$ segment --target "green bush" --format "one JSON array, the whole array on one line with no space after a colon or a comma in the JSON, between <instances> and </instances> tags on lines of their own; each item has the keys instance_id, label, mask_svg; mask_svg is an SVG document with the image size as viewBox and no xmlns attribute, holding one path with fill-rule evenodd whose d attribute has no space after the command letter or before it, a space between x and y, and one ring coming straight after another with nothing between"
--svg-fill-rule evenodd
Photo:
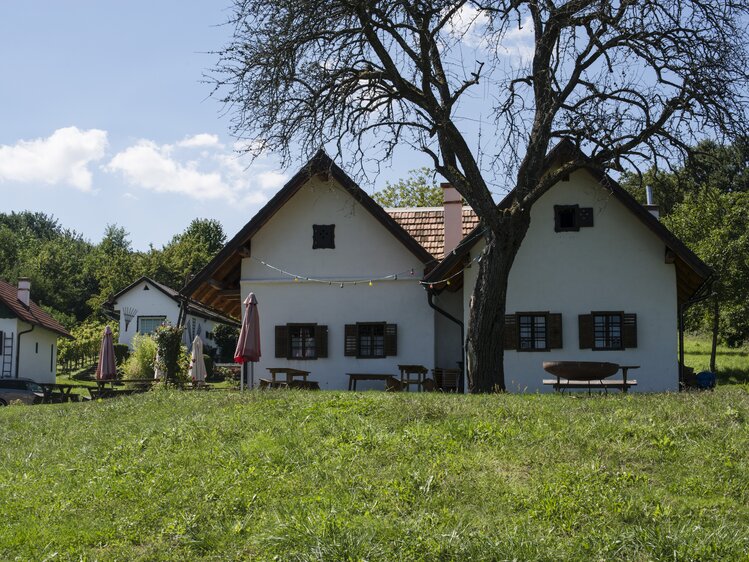
<instances>
[{"instance_id":1,"label":"green bush","mask_svg":"<svg viewBox=\"0 0 749 562\"><path fill-rule=\"evenodd\" d=\"M114 346L114 350L116 365L121 366L127 360L130 354L130 349L127 344L123 344L115 343Z\"/></svg>"},{"instance_id":2,"label":"green bush","mask_svg":"<svg viewBox=\"0 0 749 562\"><path fill-rule=\"evenodd\" d=\"M236 348L239 334L239 329L219 323L214 330L214 339L219 349L218 356L219 362L227 363L233 361L233 355Z\"/></svg>"},{"instance_id":3,"label":"green bush","mask_svg":"<svg viewBox=\"0 0 749 562\"><path fill-rule=\"evenodd\" d=\"M154 377L154 366L157 348L156 343L149 335L136 334L133 338L132 342L133 350L129 357L125 362L123 366L124 379L142 379Z\"/></svg>"},{"instance_id":4,"label":"green bush","mask_svg":"<svg viewBox=\"0 0 749 562\"><path fill-rule=\"evenodd\" d=\"M206 379L212 379L214 371L214 362L211 356L208 355L204 355L204 360L206 371Z\"/></svg>"},{"instance_id":5,"label":"green bush","mask_svg":"<svg viewBox=\"0 0 749 562\"><path fill-rule=\"evenodd\" d=\"M173 326L168 323L164 323L155 330L153 338L158 348L160 363L160 367L164 372L166 376L166 380L170 382L183 382L187 380L190 360L190 356L187 352L187 348L182 344L184 328L180 326Z\"/></svg>"}]
</instances>

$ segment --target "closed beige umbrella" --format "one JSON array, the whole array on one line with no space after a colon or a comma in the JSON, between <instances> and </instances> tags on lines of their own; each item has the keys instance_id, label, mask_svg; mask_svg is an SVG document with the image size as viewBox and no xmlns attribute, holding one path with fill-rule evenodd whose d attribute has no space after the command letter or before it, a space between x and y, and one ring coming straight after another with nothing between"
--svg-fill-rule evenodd
<instances>
[{"instance_id":1,"label":"closed beige umbrella","mask_svg":"<svg viewBox=\"0 0 749 562\"><path fill-rule=\"evenodd\" d=\"M204 360L203 347L203 343L200 337L196 335L193 341L189 374L192 381L198 385L204 384L207 374Z\"/></svg>"}]
</instances>

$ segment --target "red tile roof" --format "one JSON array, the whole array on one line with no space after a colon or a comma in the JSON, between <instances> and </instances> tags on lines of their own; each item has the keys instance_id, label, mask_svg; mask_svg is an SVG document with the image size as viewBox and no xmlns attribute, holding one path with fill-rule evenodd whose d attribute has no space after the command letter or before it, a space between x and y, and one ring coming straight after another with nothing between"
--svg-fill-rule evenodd
<instances>
[{"instance_id":1,"label":"red tile roof","mask_svg":"<svg viewBox=\"0 0 749 562\"><path fill-rule=\"evenodd\" d=\"M430 253L440 260L444 257L444 209L440 207L430 207L428 208L394 208L386 209L387 213ZM469 207L464 206L462 212L462 236L464 237L479 224L479 219L475 212Z\"/></svg>"},{"instance_id":2,"label":"red tile roof","mask_svg":"<svg viewBox=\"0 0 749 562\"><path fill-rule=\"evenodd\" d=\"M33 325L37 325L66 337L72 337L64 327L47 312L31 301L27 308L18 298L18 291L17 287L4 281L0 280L0 302L6 305L15 316L23 321Z\"/></svg>"}]
</instances>

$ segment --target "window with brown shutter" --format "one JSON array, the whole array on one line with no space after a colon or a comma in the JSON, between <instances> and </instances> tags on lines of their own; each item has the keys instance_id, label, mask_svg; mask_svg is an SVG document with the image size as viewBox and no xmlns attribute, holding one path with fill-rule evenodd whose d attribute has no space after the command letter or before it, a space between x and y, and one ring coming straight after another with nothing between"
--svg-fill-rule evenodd
<instances>
[{"instance_id":1,"label":"window with brown shutter","mask_svg":"<svg viewBox=\"0 0 749 562\"><path fill-rule=\"evenodd\" d=\"M594 223L593 216L593 208L582 208L578 204L573 205L554 205L555 232L571 232L578 231L583 227L593 227Z\"/></svg>"},{"instance_id":2,"label":"window with brown shutter","mask_svg":"<svg viewBox=\"0 0 749 562\"><path fill-rule=\"evenodd\" d=\"M620 350L637 347L637 325L636 314L626 314L620 311L596 311L586 315L579 315L580 348L596 350Z\"/></svg>"},{"instance_id":3,"label":"window with brown shutter","mask_svg":"<svg viewBox=\"0 0 749 562\"><path fill-rule=\"evenodd\" d=\"M344 355L362 358L379 358L397 355L397 325L383 322L369 322L345 325Z\"/></svg>"},{"instance_id":4,"label":"window with brown shutter","mask_svg":"<svg viewBox=\"0 0 749 562\"><path fill-rule=\"evenodd\" d=\"M505 316L504 348L527 352L538 351L547 351L562 348L562 315L558 313L544 312L523 312Z\"/></svg>"},{"instance_id":5,"label":"window with brown shutter","mask_svg":"<svg viewBox=\"0 0 749 562\"><path fill-rule=\"evenodd\" d=\"M503 340L503 346L505 350L517 350L518 345L518 341L516 325L516 315L512 314L513 315L506 315L505 320Z\"/></svg>"},{"instance_id":6,"label":"window with brown shutter","mask_svg":"<svg viewBox=\"0 0 749 562\"><path fill-rule=\"evenodd\" d=\"M327 349L328 341L327 334L328 330L327 326L314 324L298 324L293 324L275 326L275 357L298 360L311 360L328 357Z\"/></svg>"}]
</instances>

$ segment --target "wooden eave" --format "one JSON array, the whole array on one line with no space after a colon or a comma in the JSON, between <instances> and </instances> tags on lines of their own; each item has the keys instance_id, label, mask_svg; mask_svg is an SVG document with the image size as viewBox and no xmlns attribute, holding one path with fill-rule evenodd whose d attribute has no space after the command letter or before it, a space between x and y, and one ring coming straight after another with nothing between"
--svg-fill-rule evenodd
<instances>
[{"instance_id":1,"label":"wooden eave","mask_svg":"<svg viewBox=\"0 0 749 562\"><path fill-rule=\"evenodd\" d=\"M676 275L678 304L682 305L689 302L712 275L713 271L680 240L612 178L602 170L592 166L584 167L605 189L609 189L614 197L628 209L649 229L664 242L666 249L673 251ZM432 270L425 276L424 281L430 283L449 277L459 271L474 245L482 238L483 225L479 224L463 241ZM580 157L580 152L572 142L564 140L557 144L549 153L546 160L548 168L566 158ZM501 209L509 208L512 198L512 191L497 206ZM450 284L456 284L457 277ZM434 288L442 288L439 283Z\"/></svg>"},{"instance_id":2,"label":"wooden eave","mask_svg":"<svg viewBox=\"0 0 749 562\"><path fill-rule=\"evenodd\" d=\"M324 151L320 150L283 187L223 248L180 292L184 296L235 318L241 318L240 285L242 259L251 256L251 239L297 192L312 176L319 175L327 180L331 176L360 204L425 265L434 261L434 257L391 217L338 166L329 157Z\"/></svg>"}]
</instances>

